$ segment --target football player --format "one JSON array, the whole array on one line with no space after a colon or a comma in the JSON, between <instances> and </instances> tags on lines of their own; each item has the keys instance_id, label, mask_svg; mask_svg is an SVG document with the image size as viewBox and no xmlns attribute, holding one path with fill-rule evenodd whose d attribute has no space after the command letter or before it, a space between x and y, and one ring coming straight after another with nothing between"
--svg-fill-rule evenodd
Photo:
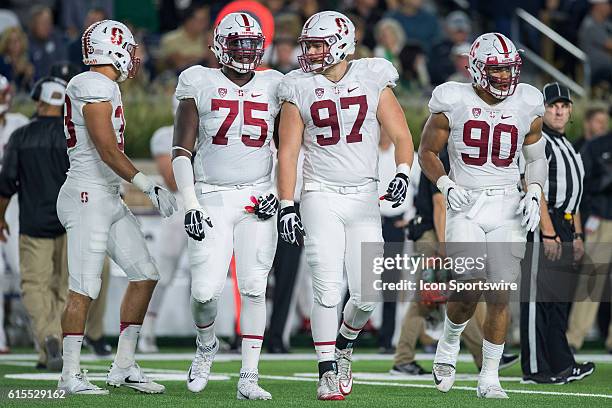
<instances>
[{"instance_id":1,"label":"football player","mask_svg":"<svg viewBox=\"0 0 612 408\"><path fill-rule=\"evenodd\" d=\"M430 116L423 131L419 152L419 161L426 175L444 195L448 208L446 222L446 242L450 244L449 254L454 251L452 243L465 242L481 256L487 251L486 268L480 272L467 273L460 279L513 282L517 277L524 251L527 230L532 231L538 226L541 194L547 177L547 166L544 141L541 136L544 107L542 93L530 85L519 83L521 58L514 44L501 33L488 33L480 36L472 44L469 55L469 70L473 80L471 84L448 82L436 87L429 102ZM489 291L484 294L487 302L487 316L484 324L483 363L478 382L477 396L487 398L508 398L499 382L498 369L509 321L507 291ZM454 382L460 335L474 311L482 292L473 292L463 298L451 297L447 310L443 334L438 344L433 367L434 384L441 392L448 392ZM521 150L527 162L526 178L527 192L522 199L517 187L521 183L517 161ZM446 174L438 155L447 142L451 166L450 175Z\"/></svg>"},{"instance_id":2,"label":"football player","mask_svg":"<svg viewBox=\"0 0 612 408\"><path fill-rule=\"evenodd\" d=\"M188 373L188 390L199 393L207 384L213 360L220 344L215 335L215 321L219 298L222 292L233 252L236 260L236 270L241 302L242 363L237 389L237 399L271 399L271 394L258 385L258 364L266 321L265 293L268 274L274 258L277 237L275 225L278 203L271 178L272 156L270 145L279 108L276 92L283 75L273 70L255 72L263 56L264 37L258 22L246 13L231 13L224 17L214 30L212 50L222 67L218 70L195 65L180 74L175 97L180 101L175 121L173 152L173 167L176 184L186 210L184 221L188 237L188 254L192 277L191 294L192 314L197 331L196 354Z\"/></svg>"},{"instance_id":3,"label":"football player","mask_svg":"<svg viewBox=\"0 0 612 408\"><path fill-rule=\"evenodd\" d=\"M160 277L146 314L138 344L138 351L142 353L155 353L159 351L156 342L156 324L158 315L165 296L166 290L171 283L179 267L179 263L187 245L187 239L183 230L183 214L178 210L170 217L161 220L161 227L159 233L160 238L156 244L156 259L159 267ZM182 207L173 174L171 160L173 136L173 126L163 126L155 131L150 142L150 151L157 165L158 170L168 190L174 193L180 208ZM179 102L173 97L173 113L175 113Z\"/></svg>"},{"instance_id":4,"label":"football player","mask_svg":"<svg viewBox=\"0 0 612 408\"><path fill-rule=\"evenodd\" d=\"M18 239L19 235L18 220L18 198L15 194L9 204L5 217L10 230L7 241L0 243L0 294L3 300L5 291L10 290L16 290L16 285L13 289L13 282L10 282L6 273L7 268L11 271L11 281L15 279L18 281L19 267L19 262ZM1 167L4 152L4 148L14 130L28 123L28 119L22 114L9 112L13 93L11 86L6 77L0 74L0 165ZM3 325L0 325L0 355L9 352L9 348L6 341L6 337ZM0 301L0 322L4 322L4 300Z\"/></svg>"},{"instance_id":5,"label":"football player","mask_svg":"<svg viewBox=\"0 0 612 408\"><path fill-rule=\"evenodd\" d=\"M318 400L342 400L352 389L351 361L354 342L373 312L375 303L361 298L361 243L366 242L383 243L378 192L378 146L382 127L394 143L397 172L383 197L399 206L406 198L414 152L411 135L402 110L392 90L398 79L398 73L389 61L378 58L368 58L346 61L355 49L355 29L353 23L344 15L334 11L323 11L312 16L306 21L298 40L302 50L299 60L302 70L295 70L286 75L278 93L282 104L279 132L280 138L278 184L281 207L278 227L282 239L294 245L305 245L305 255L311 269L314 299L311 320L313 338L319 366ZM296 175L296 165L302 142L304 146L303 185L300 210L304 223L295 208L293 198ZM337 306L342 300L343 274L346 269L351 297L344 308L342 323L338 333Z\"/></svg>"},{"instance_id":6,"label":"football player","mask_svg":"<svg viewBox=\"0 0 612 408\"><path fill-rule=\"evenodd\" d=\"M123 151L125 122L119 83L135 76L140 62L134 55L137 45L129 29L122 23L110 19L91 24L82 35L83 63L90 66L90 70L75 76L67 86L64 109L65 130L70 166L66 181L60 191L57 204L58 216L67 232L69 279L69 294L62 318L63 342L63 370L57 387L71 394L104 394L109 392L90 383L85 374L80 372L80 352L89 305L99 294L101 282L101 272L106 252L127 274L129 283L121 305L120 332L116 355L107 376L107 384L114 387L125 386L147 393L163 393L166 387L150 380L135 362L134 355L139 333L148 305L159 275L147 248L137 220L124 203L119 194L121 179L129 181L145 193L164 217L170 216L177 207L175 197L136 169Z\"/></svg>"}]
</instances>

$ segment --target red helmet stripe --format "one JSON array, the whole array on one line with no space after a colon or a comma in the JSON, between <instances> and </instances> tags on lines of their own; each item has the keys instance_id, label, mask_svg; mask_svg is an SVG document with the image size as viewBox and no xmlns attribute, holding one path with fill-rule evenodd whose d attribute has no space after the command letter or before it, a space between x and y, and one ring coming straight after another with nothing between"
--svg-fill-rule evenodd
<instances>
[{"instance_id":1,"label":"red helmet stripe","mask_svg":"<svg viewBox=\"0 0 612 408\"><path fill-rule=\"evenodd\" d=\"M244 24L246 28L246 31L250 31L250 26L249 21L246 15L245 14L241 14L241 15L243 19Z\"/></svg>"},{"instance_id":2,"label":"red helmet stripe","mask_svg":"<svg viewBox=\"0 0 612 408\"><path fill-rule=\"evenodd\" d=\"M500 34L495 33L496 38L497 37L501 44L503 49L503 53L506 54L510 53L504 39L503 38Z\"/></svg>"}]
</instances>

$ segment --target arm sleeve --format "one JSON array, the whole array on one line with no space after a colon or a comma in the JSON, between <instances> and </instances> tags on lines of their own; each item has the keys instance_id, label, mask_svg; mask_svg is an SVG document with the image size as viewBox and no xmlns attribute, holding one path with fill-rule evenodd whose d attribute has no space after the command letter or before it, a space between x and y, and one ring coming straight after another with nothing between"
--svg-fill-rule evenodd
<instances>
[{"instance_id":1,"label":"arm sleeve","mask_svg":"<svg viewBox=\"0 0 612 408\"><path fill-rule=\"evenodd\" d=\"M18 142L21 136L19 131L15 131L11 136L5 150L3 163L1 172L0 173L0 196L7 198L9 198L17 192L18 188L18 167L19 163L18 156Z\"/></svg>"}]
</instances>

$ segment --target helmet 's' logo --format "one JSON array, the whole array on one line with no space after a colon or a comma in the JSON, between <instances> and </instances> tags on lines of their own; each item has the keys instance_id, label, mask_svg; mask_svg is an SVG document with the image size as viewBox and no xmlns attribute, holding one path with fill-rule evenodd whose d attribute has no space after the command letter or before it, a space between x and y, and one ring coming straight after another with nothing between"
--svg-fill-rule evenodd
<instances>
[{"instance_id":1,"label":"helmet 's' logo","mask_svg":"<svg viewBox=\"0 0 612 408\"><path fill-rule=\"evenodd\" d=\"M344 19L342 18L336 18L335 20L336 24L338 27L338 33L341 34L348 35L349 32L348 25Z\"/></svg>"},{"instance_id":2,"label":"helmet 's' logo","mask_svg":"<svg viewBox=\"0 0 612 408\"><path fill-rule=\"evenodd\" d=\"M123 32L120 28L116 27L113 27L111 33L111 43L115 45L119 46L122 44L123 40Z\"/></svg>"}]
</instances>

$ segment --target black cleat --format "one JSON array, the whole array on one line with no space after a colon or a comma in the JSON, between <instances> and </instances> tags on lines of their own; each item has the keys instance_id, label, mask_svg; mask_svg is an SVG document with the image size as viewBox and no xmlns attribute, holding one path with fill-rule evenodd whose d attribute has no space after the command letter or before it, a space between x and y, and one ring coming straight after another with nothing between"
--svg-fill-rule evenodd
<instances>
[{"instance_id":1,"label":"black cleat","mask_svg":"<svg viewBox=\"0 0 612 408\"><path fill-rule=\"evenodd\" d=\"M394 365L390 371L391 374L400 375L424 375L431 374L431 372L424 369L415 361L409 363Z\"/></svg>"},{"instance_id":2,"label":"black cleat","mask_svg":"<svg viewBox=\"0 0 612 408\"><path fill-rule=\"evenodd\" d=\"M519 361L519 355L517 354L504 353L501 358L500 360L499 367L499 371L500 371L509 367L510 367Z\"/></svg>"},{"instance_id":3,"label":"black cleat","mask_svg":"<svg viewBox=\"0 0 612 408\"><path fill-rule=\"evenodd\" d=\"M554 376L541 373L534 374L524 375L521 381L521 384L532 384L561 385L566 384L567 380L563 377Z\"/></svg>"},{"instance_id":4,"label":"black cleat","mask_svg":"<svg viewBox=\"0 0 612 408\"><path fill-rule=\"evenodd\" d=\"M85 345L95 354L100 357L105 357L110 356L112 352L112 348L105 340L103 336L96 340L94 340L87 336L85 336L83 340L84 345Z\"/></svg>"}]
</instances>

